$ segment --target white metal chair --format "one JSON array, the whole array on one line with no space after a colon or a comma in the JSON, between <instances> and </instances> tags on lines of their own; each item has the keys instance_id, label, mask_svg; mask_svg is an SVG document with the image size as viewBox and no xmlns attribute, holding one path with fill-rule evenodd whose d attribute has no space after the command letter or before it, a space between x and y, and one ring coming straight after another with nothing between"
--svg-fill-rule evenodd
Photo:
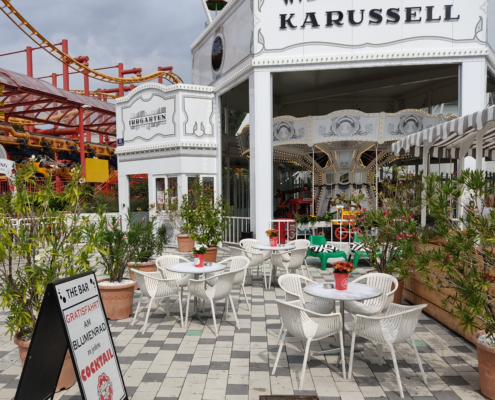
<instances>
[{"instance_id":1,"label":"white metal chair","mask_svg":"<svg viewBox=\"0 0 495 400\"><path fill-rule=\"evenodd\" d=\"M135 269L131 269L135 275L140 288L141 293L131 325L134 325L138 315L141 302L144 296L149 298L148 308L142 332L144 335L146 329L151 307L154 300L157 300L157 307L162 299L166 299L166 309L167 317L170 317L170 297L175 296L180 299L180 290L176 279L163 279L160 271L144 273ZM181 327L183 327L183 320L182 303L179 299L180 319Z\"/></svg>"},{"instance_id":2,"label":"white metal chair","mask_svg":"<svg viewBox=\"0 0 495 400\"><path fill-rule=\"evenodd\" d=\"M356 315L352 337L349 370L348 378L352 379L352 372L355 343L356 336L360 336L377 343L378 351L379 364L382 365L382 357L383 345L388 345L391 351L396 376L401 398L404 397L395 351L393 345L410 339L412 346L414 350L425 385L427 385L427 379L415 342L412 337L414 332L420 315L422 311L427 305L423 304L415 306L406 306L395 304L391 304L384 316L375 317Z\"/></svg>"},{"instance_id":3,"label":"white metal chair","mask_svg":"<svg viewBox=\"0 0 495 400\"><path fill-rule=\"evenodd\" d=\"M354 280L352 283L357 283L366 279L368 285L382 289L383 292L381 296L373 299L369 299L361 302L353 301L346 301L344 304L345 311L349 312L349 313L369 316L373 316L381 313L387 309L393 300L394 294L398 287L398 282L396 278L389 274L377 273L369 273ZM392 289L392 285L395 285L394 289Z\"/></svg>"},{"instance_id":4,"label":"white metal chair","mask_svg":"<svg viewBox=\"0 0 495 400\"><path fill-rule=\"evenodd\" d=\"M303 248L292 250L289 252L273 253L271 257L270 264L268 279L265 279L265 286L268 290L267 281L269 285L269 283L273 268L276 267L284 270L287 274L292 273L299 269L301 269L304 275L306 272L303 267L305 260L307 250ZM284 261L283 257L287 255L289 256L289 261Z\"/></svg>"},{"instance_id":5,"label":"white metal chair","mask_svg":"<svg viewBox=\"0 0 495 400\"><path fill-rule=\"evenodd\" d=\"M335 312L335 301L333 300L316 297L313 297L310 302L306 302L302 288L302 282L306 285L315 284L316 282L306 277L296 274L284 274L277 279L280 287L285 293L286 302L291 302L297 300L299 300L305 309L314 312L327 315ZM278 337L279 341L284 329L284 325L282 324Z\"/></svg>"},{"instance_id":6,"label":"white metal chair","mask_svg":"<svg viewBox=\"0 0 495 400\"><path fill-rule=\"evenodd\" d=\"M311 342L316 341L335 335L339 335L340 348L341 354L344 354L344 344L342 334L342 320L341 315L337 313L325 315L306 310L300 306L300 301L286 302L276 300L282 322L285 328L280 343L272 374L275 374L287 333L288 332L294 337L306 341L305 347L305 351L300 380L299 390L302 390L304 379L305 371L308 359ZM345 357L342 357L342 370L344 379L346 378Z\"/></svg>"},{"instance_id":7,"label":"white metal chair","mask_svg":"<svg viewBox=\"0 0 495 400\"><path fill-rule=\"evenodd\" d=\"M241 291L244 295L245 300L247 304L248 310L250 312L250 307L244 287L246 274L249 263L249 258L242 256L234 256L236 257L231 257L220 262L220 264L224 264L228 267L221 273L236 271L238 271L234 278L233 287L240 286ZM210 276L206 273L207 283L208 285L213 286L217 283L219 273L215 273ZM228 301L226 307L226 312L228 317ZM239 297L239 304L240 302L240 295Z\"/></svg>"},{"instance_id":8,"label":"white metal chair","mask_svg":"<svg viewBox=\"0 0 495 400\"><path fill-rule=\"evenodd\" d=\"M162 274L163 278L168 279L173 279L177 280L178 285L180 289L180 301L182 302L183 293L183 289L188 286L188 281L195 278L193 274L184 274L167 270L166 266L167 267L171 265L178 264L182 262L186 262L190 263L191 261L184 257L175 255L165 255L160 257L156 261L157 268Z\"/></svg>"},{"instance_id":9,"label":"white metal chair","mask_svg":"<svg viewBox=\"0 0 495 400\"><path fill-rule=\"evenodd\" d=\"M235 318L237 328L240 328L231 294L230 295L232 289L235 277L238 271L230 271L232 272L223 273L211 278L197 280L189 279L186 313L188 315L190 299L191 296L195 296L199 299L206 300L210 302L216 337L218 337L218 332L215 311L215 302L222 299L230 300ZM216 283L213 287L205 284L210 279L217 279Z\"/></svg>"}]
</instances>

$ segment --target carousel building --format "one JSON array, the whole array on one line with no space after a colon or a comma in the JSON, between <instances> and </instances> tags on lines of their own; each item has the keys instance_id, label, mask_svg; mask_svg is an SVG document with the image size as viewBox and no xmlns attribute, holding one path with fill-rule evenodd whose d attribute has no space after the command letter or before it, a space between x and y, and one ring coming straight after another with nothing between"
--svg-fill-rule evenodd
<instances>
[{"instance_id":1,"label":"carousel building","mask_svg":"<svg viewBox=\"0 0 495 400\"><path fill-rule=\"evenodd\" d=\"M483 168L484 162L492 160L491 119L481 112L476 118L486 120L486 124L464 122L459 127L456 118L479 112L491 104L491 92L495 91L495 1L443 2L375 0L354 0L348 4L332 0L231 0L192 44L192 84L168 86L152 83L143 84L117 101L118 164L120 211L125 213L129 203L129 175L148 174L150 203L162 202L166 189L176 184L180 194L186 192L189 183L197 174L232 202L237 217L248 221L243 230L251 230L256 238L262 238L276 215L279 190L311 198L312 213L324 213L328 200L338 192L361 191L366 194L365 206L374 207L377 182L392 164L408 165L414 171L427 170L437 163L440 172L452 172L464 168Z\"/></svg>"}]
</instances>

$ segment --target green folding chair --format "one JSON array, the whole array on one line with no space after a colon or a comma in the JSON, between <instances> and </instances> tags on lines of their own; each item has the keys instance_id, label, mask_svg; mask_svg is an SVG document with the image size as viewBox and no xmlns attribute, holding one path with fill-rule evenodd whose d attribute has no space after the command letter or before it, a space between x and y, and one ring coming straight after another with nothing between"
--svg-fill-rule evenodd
<instances>
[{"instance_id":1,"label":"green folding chair","mask_svg":"<svg viewBox=\"0 0 495 400\"><path fill-rule=\"evenodd\" d=\"M344 258L347 262L347 255L344 251L340 251L331 253L316 253L308 248L306 257L311 256L320 258L321 264L321 271L325 271L327 267L327 263L328 259L333 258ZM309 240L311 245L317 245L319 246L327 244L327 241L324 235L310 235Z\"/></svg>"}]
</instances>

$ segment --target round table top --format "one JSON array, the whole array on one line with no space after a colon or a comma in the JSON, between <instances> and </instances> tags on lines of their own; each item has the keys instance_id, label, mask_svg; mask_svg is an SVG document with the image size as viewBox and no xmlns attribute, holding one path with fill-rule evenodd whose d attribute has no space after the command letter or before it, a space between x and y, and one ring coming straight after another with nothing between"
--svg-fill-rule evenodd
<instances>
[{"instance_id":1,"label":"round table top","mask_svg":"<svg viewBox=\"0 0 495 400\"><path fill-rule=\"evenodd\" d=\"M379 297L384 292L380 289L366 284L356 283L349 283L347 290L327 289L323 285L331 282L327 282L323 283L319 283L310 285L304 288L304 292L312 296L342 301L360 301Z\"/></svg>"},{"instance_id":2,"label":"round table top","mask_svg":"<svg viewBox=\"0 0 495 400\"><path fill-rule=\"evenodd\" d=\"M257 244L252 247L259 250L279 251L286 251L295 249L297 247L293 244L280 244L276 246L272 246L263 244Z\"/></svg>"},{"instance_id":3,"label":"round table top","mask_svg":"<svg viewBox=\"0 0 495 400\"><path fill-rule=\"evenodd\" d=\"M217 272L225 269L226 265L219 263L205 263L204 267L196 267L193 262L184 263L174 264L167 267L166 266L167 270L174 272L191 274L195 274L197 275L206 273ZM207 264L212 264L210 265L206 265Z\"/></svg>"}]
</instances>

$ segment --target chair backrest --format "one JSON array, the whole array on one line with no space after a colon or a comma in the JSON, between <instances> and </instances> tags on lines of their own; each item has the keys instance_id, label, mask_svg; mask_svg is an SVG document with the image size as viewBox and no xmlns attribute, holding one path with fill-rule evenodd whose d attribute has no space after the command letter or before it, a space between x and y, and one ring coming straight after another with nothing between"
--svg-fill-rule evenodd
<instances>
[{"instance_id":1,"label":"chair backrest","mask_svg":"<svg viewBox=\"0 0 495 400\"><path fill-rule=\"evenodd\" d=\"M244 239L240 241L239 244L241 247L242 248L250 252L255 253L261 253L261 250L257 249L254 248L254 246L258 244L263 244L257 240L253 239Z\"/></svg>"},{"instance_id":2,"label":"chair backrest","mask_svg":"<svg viewBox=\"0 0 495 400\"><path fill-rule=\"evenodd\" d=\"M290 303L278 300L276 300L282 324L287 331L293 336L299 339L306 339L314 337L318 329L318 324L310 319L303 308L296 305L301 303L297 302Z\"/></svg>"},{"instance_id":3,"label":"chair backrest","mask_svg":"<svg viewBox=\"0 0 495 400\"><path fill-rule=\"evenodd\" d=\"M326 239L324 235L310 235L309 238L310 244L313 245L323 245L327 243Z\"/></svg>"},{"instance_id":4,"label":"chair backrest","mask_svg":"<svg viewBox=\"0 0 495 400\"><path fill-rule=\"evenodd\" d=\"M210 290L214 290L213 299L214 300L226 298L230 293L232 289L234 282L235 277L238 271L232 271L217 275L216 278L218 279L215 285L210 288Z\"/></svg>"},{"instance_id":5,"label":"chair backrest","mask_svg":"<svg viewBox=\"0 0 495 400\"><path fill-rule=\"evenodd\" d=\"M242 248L232 247L228 247L229 251L230 249L231 255L232 257L243 256L245 256L245 254Z\"/></svg>"},{"instance_id":6,"label":"chair backrest","mask_svg":"<svg viewBox=\"0 0 495 400\"><path fill-rule=\"evenodd\" d=\"M160 282L163 278L161 272L158 271L154 272L148 272L144 273L134 269L130 269L136 277L140 289L143 296L151 298L154 297L158 297L170 295L177 293L177 285L173 285L173 282Z\"/></svg>"},{"instance_id":7,"label":"chair backrest","mask_svg":"<svg viewBox=\"0 0 495 400\"><path fill-rule=\"evenodd\" d=\"M367 284L378 288L383 292L381 296L373 299L365 300L364 303L368 305L373 306L383 303L382 306L382 310L389 306L389 299L391 296L392 287L393 283L398 288L398 282L396 278L391 275L387 274L379 273L370 273L365 275L367 279Z\"/></svg>"},{"instance_id":8,"label":"chair backrest","mask_svg":"<svg viewBox=\"0 0 495 400\"><path fill-rule=\"evenodd\" d=\"M159 257L156 261L157 268L159 269L165 279L183 279L183 274L176 272L168 271L166 267L183 262L192 262L185 257L174 255L166 255Z\"/></svg>"},{"instance_id":9,"label":"chair backrest","mask_svg":"<svg viewBox=\"0 0 495 400\"><path fill-rule=\"evenodd\" d=\"M308 240L304 239L298 239L288 243L293 244L296 246L296 249L303 249L301 248L307 249L311 244L312 243Z\"/></svg>"},{"instance_id":10,"label":"chair backrest","mask_svg":"<svg viewBox=\"0 0 495 400\"><path fill-rule=\"evenodd\" d=\"M285 274L278 277L278 282L280 287L285 293L286 300L287 302L296 300L300 300L303 304L305 303L303 290L302 285L303 280L307 284L312 284L317 282L310 279L300 275L296 274Z\"/></svg>"},{"instance_id":11,"label":"chair backrest","mask_svg":"<svg viewBox=\"0 0 495 400\"><path fill-rule=\"evenodd\" d=\"M395 337L394 342L403 342L411 337L414 332L418 322L419 317L422 311L428 304L423 304L412 306L406 306L395 304L391 304L385 315L385 318L381 319L381 324L387 331L388 337Z\"/></svg>"},{"instance_id":12,"label":"chair backrest","mask_svg":"<svg viewBox=\"0 0 495 400\"><path fill-rule=\"evenodd\" d=\"M297 269L301 267L306 257L307 251L304 247L299 249L291 250L289 263L288 265L288 269Z\"/></svg>"},{"instance_id":13,"label":"chair backrest","mask_svg":"<svg viewBox=\"0 0 495 400\"><path fill-rule=\"evenodd\" d=\"M231 257L222 261L221 260L221 264L225 264L227 266L226 269L228 272L237 271L237 273L234 277L234 281L233 285L237 285L241 284L244 280L245 275L249 262L249 258L242 256L237 256L235 257Z\"/></svg>"}]
</instances>

